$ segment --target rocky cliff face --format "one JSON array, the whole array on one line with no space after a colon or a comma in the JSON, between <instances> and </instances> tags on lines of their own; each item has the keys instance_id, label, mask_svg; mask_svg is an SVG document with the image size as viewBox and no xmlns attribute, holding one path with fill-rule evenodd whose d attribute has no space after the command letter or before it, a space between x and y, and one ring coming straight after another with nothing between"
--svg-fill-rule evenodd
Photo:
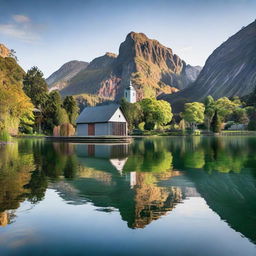
<instances>
[{"instance_id":1,"label":"rocky cliff face","mask_svg":"<svg viewBox=\"0 0 256 256\"><path fill-rule=\"evenodd\" d=\"M175 96L167 95L160 97L177 105L180 102L188 101L203 100L206 96L211 95L215 98L219 98L225 96L229 97L236 96L241 96L248 95L256 87L256 20L254 22L243 28L237 33L231 37L216 49L208 58L203 69L195 82L188 88L178 93Z\"/></svg>"},{"instance_id":2,"label":"rocky cliff face","mask_svg":"<svg viewBox=\"0 0 256 256\"><path fill-rule=\"evenodd\" d=\"M10 55L10 51L5 45L1 44L0 45L0 57L6 58L7 57Z\"/></svg>"},{"instance_id":3,"label":"rocky cliff face","mask_svg":"<svg viewBox=\"0 0 256 256\"><path fill-rule=\"evenodd\" d=\"M141 33L130 32L127 36L125 40L120 46L118 55L111 53L106 53L105 55L95 59L89 64L87 68L82 70L78 73L68 82L66 87L61 91L63 95L71 95L84 93L97 94L102 97L106 97L114 99L122 98L124 89L129 85L131 79L134 86L137 91L139 98L156 96L165 93L172 93L187 87L190 83L194 81L200 71L200 68L188 65L176 55L172 51L171 49L161 45L158 41L150 39L145 35Z\"/></svg>"},{"instance_id":4,"label":"rocky cliff face","mask_svg":"<svg viewBox=\"0 0 256 256\"><path fill-rule=\"evenodd\" d=\"M49 77L46 80L51 90L52 89L56 89L60 90L67 86L71 78L72 78L78 73L82 70L87 68L88 64L87 62L79 61L70 61L61 66L60 68Z\"/></svg>"}]
</instances>

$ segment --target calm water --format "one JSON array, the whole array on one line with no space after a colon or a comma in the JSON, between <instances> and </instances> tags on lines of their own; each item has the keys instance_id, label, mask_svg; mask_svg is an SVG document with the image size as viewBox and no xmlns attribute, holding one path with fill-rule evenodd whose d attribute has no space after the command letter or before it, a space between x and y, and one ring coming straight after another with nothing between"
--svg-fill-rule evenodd
<instances>
[{"instance_id":1,"label":"calm water","mask_svg":"<svg viewBox=\"0 0 256 256\"><path fill-rule=\"evenodd\" d=\"M48 255L188 255L205 256L256 255L256 138L242 137L212 138L173 138L166 137L153 139L137 139L130 145L93 145L43 142L43 140L17 140L16 143L0 147L0 255Z\"/></svg>"}]
</instances>

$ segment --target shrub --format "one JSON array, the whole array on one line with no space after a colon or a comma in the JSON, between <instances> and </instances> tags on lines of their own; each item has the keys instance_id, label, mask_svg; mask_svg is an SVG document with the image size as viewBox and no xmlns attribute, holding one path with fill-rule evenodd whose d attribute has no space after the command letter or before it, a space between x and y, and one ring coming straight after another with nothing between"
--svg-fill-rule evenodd
<instances>
[{"instance_id":1,"label":"shrub","mask_svg":"<svg viewBox=\"0 0 256 256\"><path fill-rule=\"evenodd\" d=\"M60 126L55 126L53 129L53 136L60 136Z\"/></svg>"},{"instance_id":2,"label":"shrub","mask_svg":"<svg viewBox=\"0 0 256 256\"><path fill-rule=\"evenodd\" d=\"M138 124L138 126L139 130L144 131L145 122L142 122Z\"/></svg>"},{"instance_id":3,"label":"shrub","mask_svg":"<svg viewBox=\"0 0 256 256\"><path fill-rule=\"evenodd\" d=\"M68 123L65 123L61 125L60 128L60 136L71 136L75 134L75 130L72 124Z\"/></svg>"},{"instance_id":4,"label":"shrub","mask_svg":"<svg viewBox=\"0 0 256 256\"><path fill-rule=\"evenodd\" d=\"M4 129L0 131L0 141L2 141L6 142L10 140L10 136L6 130Z\"/></svg>"},{"instance_id":5,"label":"shrub","mask_svg":"<svg viewBox=\"0 0 256 256\"><path fill-rule=\"evenodd\" d=\"M196 129L197 130L194 130L192 135L195 136L200 136L201 133L200 130Z\"/></svg>"}]
</instances>

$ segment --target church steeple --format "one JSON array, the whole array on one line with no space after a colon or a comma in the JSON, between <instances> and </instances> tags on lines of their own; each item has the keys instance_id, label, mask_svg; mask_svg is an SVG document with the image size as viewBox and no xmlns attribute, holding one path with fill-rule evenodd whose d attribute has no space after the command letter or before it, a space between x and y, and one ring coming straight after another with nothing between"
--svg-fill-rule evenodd
<instances>
[{"instance_id":1,"label":"church steeple","mask_svg":"<svg viewBox=\"0 0 256 256\"><path fill-rule=\"evenodd\" d=\"M132 81L130 79L130 85L125 89L124 96L126 100L130 103L135 103L136 101L136 91L132 85Z\"/></svg>"}]
</instances>

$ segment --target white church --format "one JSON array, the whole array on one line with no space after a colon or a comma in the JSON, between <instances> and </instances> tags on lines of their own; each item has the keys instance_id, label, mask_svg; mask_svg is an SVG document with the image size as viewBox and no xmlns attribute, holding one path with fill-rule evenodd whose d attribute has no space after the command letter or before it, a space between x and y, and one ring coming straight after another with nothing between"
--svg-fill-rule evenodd
<instances>
[{"instance_id":1,"label":"white church","mask_svg":"<svg viewBox=\"0 0 256 256\"><path fill-rule=\"evenodd\" d=\"M124 94L124 98L130 103L135 103L136 101L136 91L132 85L131 81L130 80L130 85L125 89Z\"/></svg>"},{"instance_id":2,"label":"white church","mask_svg":"<svg viewBox=\"0 0 256 256\"><path fill-rule=\"evenodd\" d=\"M115 104L110 104L106 105L102 105L93 107L87 107L83 110L79 116L76 121L77 128L76 133L77 136L120 136L127 136L128 132L127 121L119 105ZM124 97L128 102L132 103L136 103L136 92L130 81L130 85L125 89L124 93Z\"/></svg>"}]
</instances>

